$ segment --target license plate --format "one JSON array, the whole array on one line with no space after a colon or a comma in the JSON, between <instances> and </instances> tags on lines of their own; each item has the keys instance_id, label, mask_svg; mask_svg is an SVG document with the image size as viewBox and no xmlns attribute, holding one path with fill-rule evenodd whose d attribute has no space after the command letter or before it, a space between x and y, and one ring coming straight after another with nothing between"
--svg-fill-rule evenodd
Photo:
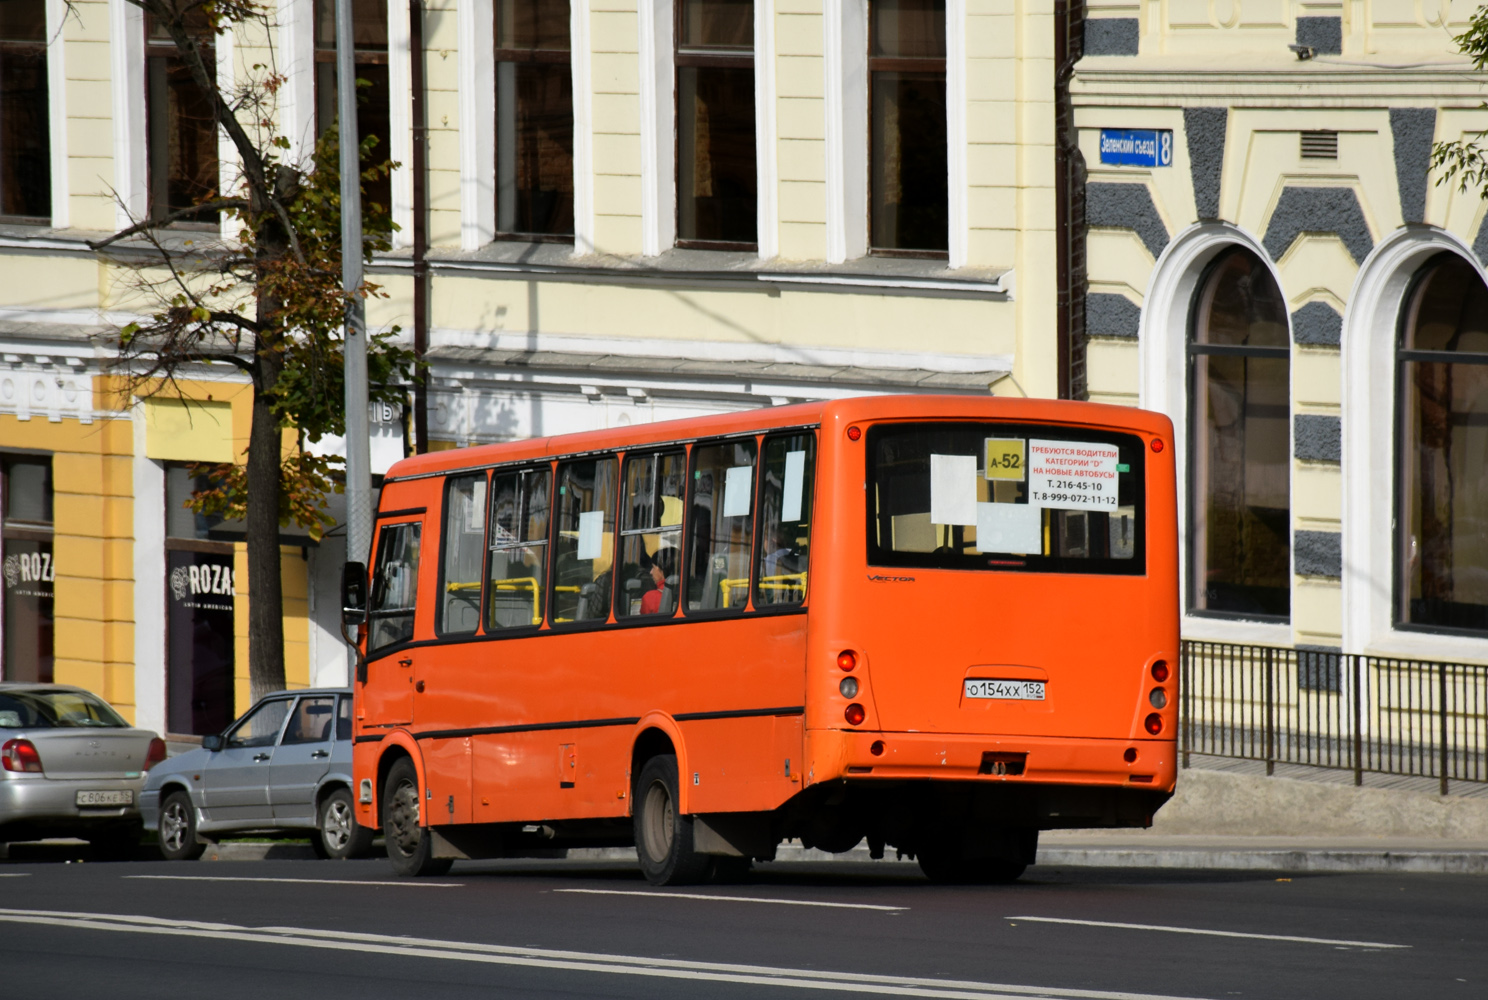
<instances>
[{"instance_id":1,"label":"license plate","mask_svg":"<svg viewBox=\"0 0 1488 1000\"><path fill-rule=\"evenodd\" d=\"M77 791L76 796L76 806L127 806L133 804L133 790L118 790L116 791Z\"/></svg>"},{"instance_id":2,"label":"license plate","mask_svg":"<svg viewBox=\"0 0 1488 1000\"><path fill-rule=\"evenodd\" d=\"M968 679L964 681L964 696L969 699L1026 700L1041 701L1045 699L1045 682L1028 680Z\"/></svg>"}]
</instances>

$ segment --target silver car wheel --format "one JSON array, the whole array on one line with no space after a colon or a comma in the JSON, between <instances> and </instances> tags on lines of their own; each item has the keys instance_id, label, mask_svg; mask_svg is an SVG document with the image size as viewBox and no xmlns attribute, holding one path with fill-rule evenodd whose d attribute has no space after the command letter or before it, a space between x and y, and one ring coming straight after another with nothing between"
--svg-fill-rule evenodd
<instances>
[{"instance_id":1,"label":"silver car wheel","mask_svg":"<svg viewBox=\"0 0 1488 1000\"><path fill-rule=\"evenodd\" d=\"M323 812L321 831L325 846L333 852L344 851L351 839L354 820L349 805L344 801L338 798L329 802Z\"/></svg>"},{"instance_id":2,"label":"silver car wheel","mask_svg":"<svg viewBox=\"0 0 1488 1000\"><path fill-rule=\"evenodd\" d=\"M186 845L186 839L190 826L190 819L181 800L173 800L168 803L161 815L159 835L161 842L170 850L174 852L182 851Z\"/></svg>"}]
</instances>

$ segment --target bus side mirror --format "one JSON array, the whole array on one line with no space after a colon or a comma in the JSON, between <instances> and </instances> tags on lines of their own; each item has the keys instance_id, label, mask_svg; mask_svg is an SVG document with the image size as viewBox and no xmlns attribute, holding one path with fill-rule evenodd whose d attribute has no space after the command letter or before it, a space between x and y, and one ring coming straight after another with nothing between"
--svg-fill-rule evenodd
<instances>
[{"instance_id":1,"label":"bus side mirror","mask_svg":"<svg viewBox=\"0 0 1488 1000\"><path fill-rule=\"evenodd\" d=\"M202 747L211 752L219 752L223 747L223 736L220 734L209 734L202 737Z\"/></svg>"},{"instance_id":2,"label":"bus side mirror","mask_svg":"<svg viewBox=\"0 0 1488 1000\"><path fill-rule=\"evenodd\" d=\"M358 562L347 562L343 568L341 584L343 624L348 628L358 627L365 622L367 597L366 592L367 573L365 564Z\"/></svg>"}]
</instances>

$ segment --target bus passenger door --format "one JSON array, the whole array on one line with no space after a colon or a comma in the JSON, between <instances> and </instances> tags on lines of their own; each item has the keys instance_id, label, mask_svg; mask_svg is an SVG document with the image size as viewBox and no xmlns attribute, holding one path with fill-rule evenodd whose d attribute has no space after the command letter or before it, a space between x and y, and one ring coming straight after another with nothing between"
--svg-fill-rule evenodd
<instances>
[{"instance_id":1,"label":"bus passenger door","mask_svg":"<svg viewBox=\"0 0 1488 1000\"><path fill-rule=\"evenodd\" d=\"M368 613L368 659L367 682L363 691L364 725L369 728L389 728L412 723L415 661L418 650L407 647L413 638L422 523L418 521L382 524L379 533Z\"/></svg>"}]
</instances>

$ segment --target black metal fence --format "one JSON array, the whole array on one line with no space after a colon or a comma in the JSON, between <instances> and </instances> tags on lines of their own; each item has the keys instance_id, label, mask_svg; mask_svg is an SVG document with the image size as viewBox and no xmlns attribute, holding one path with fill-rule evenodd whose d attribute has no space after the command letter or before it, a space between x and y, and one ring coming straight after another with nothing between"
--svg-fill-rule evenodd
<instances>
[{"instance_id":1,"label":"black metal fence","mask_svg":"<svg viewBox=\"0 0 1488 1000\"><path fill-rule=\"evenodd\" d=\"M1366 773L1436 778L1445 796L1452 781L1488 783L1488 666L1398 659L1325 651L1187 641L1182 643L1180 750L1186 767L1191 753L1264 761L1269 775L1277 762L1353 771L1356 785Z\"/></svg>"}]
</instances>

